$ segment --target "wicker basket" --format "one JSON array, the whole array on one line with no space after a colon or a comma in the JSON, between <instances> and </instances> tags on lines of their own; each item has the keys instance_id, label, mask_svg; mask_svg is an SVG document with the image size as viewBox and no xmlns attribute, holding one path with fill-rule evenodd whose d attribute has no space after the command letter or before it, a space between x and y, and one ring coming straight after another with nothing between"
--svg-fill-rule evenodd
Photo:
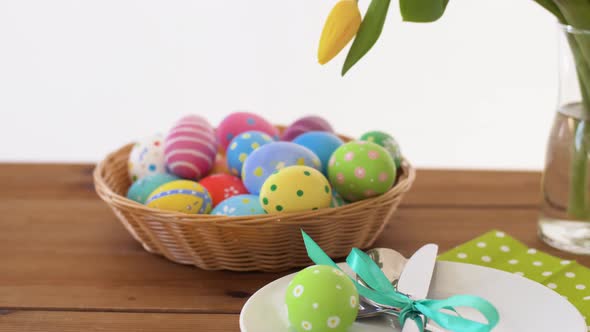
<instances>
[{"instance_id":1,"label":"wicker basket","mask_svg":"<svg viewBox=\"0 0 590 332\"><path fill-rule=\"evenodd\" d=\"M132 143L112 153L98 164L94 172L94 182L97 193L112 209L121 222L137 241L149 252L162 255L174 262L193 265L206 270L259 271L279 271L310 264L299 232L303 228L331 257L345 257L352 247L365 248L371 246L392 217L403 196L409 189L415 177L415 171L408 162L404 160L397 184L385 194L336 208L328 208L306 212L234 217L207 215L192 215L154 209L125 198L130 183L127 162Z\"/></svg>"}]
</instances>

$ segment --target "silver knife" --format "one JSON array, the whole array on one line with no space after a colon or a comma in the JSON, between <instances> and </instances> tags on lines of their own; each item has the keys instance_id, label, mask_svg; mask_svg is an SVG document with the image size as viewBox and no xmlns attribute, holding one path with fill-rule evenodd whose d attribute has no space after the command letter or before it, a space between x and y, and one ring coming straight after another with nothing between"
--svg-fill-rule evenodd
<instances>
[{"instance_id":1,"label":"silver knife","mask_svg":"<svg viewBox=\"0 0 590 332\"><path fill-rule=\"evenodd\" d=\"M434 244L427 244L414 253L407 262L401 274L397 284L397 290L400 292L410 296L414 299L423 299L427 297L436 261L438 250L438 246ZM402 329L402 332L418 332L420 331L416 323L412 319L407 319Z\"/></svg>"}]
</instances>

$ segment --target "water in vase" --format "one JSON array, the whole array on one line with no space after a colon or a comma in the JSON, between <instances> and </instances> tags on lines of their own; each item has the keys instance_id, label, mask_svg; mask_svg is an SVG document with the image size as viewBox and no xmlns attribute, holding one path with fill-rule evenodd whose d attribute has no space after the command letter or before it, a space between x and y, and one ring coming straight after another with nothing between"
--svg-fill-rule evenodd
<instances>
[{"instance_id":1,"label":"water in vase","mask_svg":"<svg viewBox=\"0 0 590 332\"><path fill-rule=\"evenodd\" d=\"M581 254L590 254L590 144L590 121L585 114L583 106L579 103L565 105L556 113L547 148L545 169L542 181L542 193L541 214L539 222L539 233L541 238L549 244L560 249Z\"/></svg>"}]
</instances>

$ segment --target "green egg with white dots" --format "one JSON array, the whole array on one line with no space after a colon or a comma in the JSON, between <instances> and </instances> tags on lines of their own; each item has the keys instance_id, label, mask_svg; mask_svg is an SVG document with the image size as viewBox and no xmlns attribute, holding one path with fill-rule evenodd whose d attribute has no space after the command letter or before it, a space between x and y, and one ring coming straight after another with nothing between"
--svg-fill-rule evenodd
<instances>
[{"instance_id":1,"label":"green egg with white dots","mask_svg":"<svg viewBox=\"0 0 590 332\"><path fill-rule=\"evenodd\" d=\"M268 178L263 184L260 193L260 202L264 210L270 214L290 212L316 210L329 207L332 200L332 190L328 180L321 172L314 168L306 166L290 166L272 174Z\"/></svg>"},{"instance_id":2,"label":"green egg with white dots","mask_svg":"<svg viewBox=\"0 0 590 332\"><path fill-rule=\"evenodd\" d=\"M348 276L338 269L325 265L313 265L297 273L287 288L285 297L288 313L288 318L292 329L298 332L345 332L354 322L358 313L359 296L356 288Z\"/></svg>"}]
</instances>

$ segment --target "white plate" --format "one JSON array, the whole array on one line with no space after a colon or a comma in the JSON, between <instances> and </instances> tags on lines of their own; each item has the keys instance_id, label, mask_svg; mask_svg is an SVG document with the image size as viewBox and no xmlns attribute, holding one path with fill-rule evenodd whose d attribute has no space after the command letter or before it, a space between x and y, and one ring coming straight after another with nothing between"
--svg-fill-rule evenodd
<instances>
[{"instance_id":1,"label":"white plate","mask_svg":"<svg viewBox=\"0 0 590 332\"><path fill-rule=\"evenodd\" d=\"M459 294L467 294L480 296L491 302L499 310L500 322L493 332L554 332L558 331L569 332L584 332L588 329L583 318L576 308L560 295L542 285L520 276L497 270L468 264L441 261L437 263L428 298L440 299ZM284 295L288 284L295 274L291 274L268 284L253 295L242 308L240 319L241 332L289 332L286 307L284 303ZM357 321L348 332L391 332L400 330L393 328L388 318L376 318L367 320ZM483 321L481 317L472 311L460 309L460 314L466 318ZM340 264L343 270L352 275L346 264Z\"/></svg>"}]
</instances>

